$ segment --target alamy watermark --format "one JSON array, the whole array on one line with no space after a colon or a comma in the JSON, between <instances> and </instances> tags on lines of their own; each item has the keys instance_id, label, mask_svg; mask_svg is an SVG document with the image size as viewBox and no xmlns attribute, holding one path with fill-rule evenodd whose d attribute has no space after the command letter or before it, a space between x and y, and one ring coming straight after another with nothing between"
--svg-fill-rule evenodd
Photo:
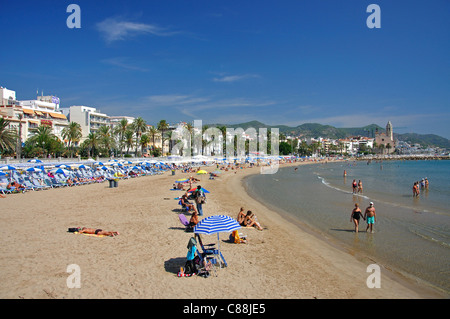
<instances>
[{"instance_id":1,"label":"alamy watermark","mask_svg":"<svg viewBox=\"0 0 450 319\"><path fill-rule=\"evenodd\" d=\"M277 172L279 163L279 128L270 128L269 132L267 128L259 128L258 131L254 128L250 127L245 130L241 128L226 128L225 132L216 127L210 127L203 131L202 120L194 120L192 129L191 130L184 126L180 126L172 132L170 140L172 145L170 151L171 154L180 156L184 158L192 158L198 156L221 158L231 161L235 160L241 162L246 160L253 161L259 160L265 162L269 166L263 166L261 170L261 174L273 174ZM268 149L270 141L270 153Z\"/></svg>"},{"instance_id":2,"label":"alamy watermark","mask_svg":"<svg viewBox=\"0 0 450 319\"><path fill-rule=\"evenodd\" d=\"M68 4L66 11L67 13L71 13L68 17L66 21L66 23L67 27L71 29L76 28L81 28L81 9L79 5L75 4L70 4L69 6Z\"/></svg>"},{"instance_id":3,"label":"alamy watermark","mask_svg":"<svg viewBox=\"0 0 450 319\"><path fill-rule=\"evenodd\" d=\"M81 288L81 270L79 265L75 264L71 264L67 266L66 271L66 272L70 274L66 280L66 284L68 288Z\"/></svg>"},{"instance_id":4,"label":"alamy watermark","mask_svg":"<svg viewBox=\"0 0 450 319\"><path fill-rule=\"evenodd\" d=\"M381 28L381 10L379 4L371 4L366 7L366 12L371 14L367 17L366 22L367 27L371 29L376 28ZM67 18L66 23L67 27L71 29L77 28L77 29L81 28L81 7L77 4L71 4L67 6L66 12L71 14Z\"/></svg>"},{"instance_id":5,"label":"alamy watermark","mask_svg":"<svg viewBox=\"0 0 450 319\"><path fill-rule=\"evenodd\" d=\"M368 277L366 281L366 283L367 287L372 289L375 288L381 288L381 270L379 265L375 264L371 264L367 267L366 272L371 273Z\"/></svg>"}]
</instances>

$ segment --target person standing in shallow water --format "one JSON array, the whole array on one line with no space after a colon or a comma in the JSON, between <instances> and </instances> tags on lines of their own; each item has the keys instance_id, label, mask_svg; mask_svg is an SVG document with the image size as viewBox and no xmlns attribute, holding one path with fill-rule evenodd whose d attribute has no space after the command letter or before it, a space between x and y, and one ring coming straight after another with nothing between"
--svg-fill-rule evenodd
<instances>
[{"instance_id":1,"label":"person standing in shallow water","mask_svg":"<svg viewBox=\"0 0 450 319\"><path fill-rule=\"evenodd\" d=\"M366 233L370 227L370 232L373 233L373 225L376 220L376 214L375 209L373 205L373 202L370 202L369 207L366 208L363 218L367 221Z\"/></svg>"},{"instance_id":2,"label":"person standing in shallow water","mask_svg":"<svg viewBox=\"0 0 450 319\"><path fill-rule=\"evenodd\" d=\"M359 221L361 217L365 218L362 215L361 209L359 208L359 204L357 203L355 203L355 208L352 210L350 222L353 221L355 225L355 232L358 233Z\"/></svg>"}]
</instances>

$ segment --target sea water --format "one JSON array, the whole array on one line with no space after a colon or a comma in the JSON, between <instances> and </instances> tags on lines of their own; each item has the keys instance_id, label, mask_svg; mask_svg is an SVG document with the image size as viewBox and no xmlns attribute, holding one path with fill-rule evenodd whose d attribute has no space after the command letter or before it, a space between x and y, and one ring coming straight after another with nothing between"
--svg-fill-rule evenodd
<instances>
[{"instance_id":1,"label":"sea water","mask_svg":"<svg viewBox=\"0 0 450 319\"><path fill-rule=\"evenodd\" d=\"M276 211L286 214L329 242L340 245L356 256L373 260L423 284L429 284L449 294L450 290L450 202L450 161L429 161L351 161L298 166L296 170L294 167L281 167L276 174L268 175L261 174L250 176L243 182L250 195ZM366 223L360 218L359 233L354 233L354 225L350 217L355 203L359 203L362 213L372 200L376 210L377 220L374 226L374 233L366 232ZM419 197L413 197L412 187L414 182L427 178L429 182L429 189L421 189ZM362 180L363 193L352 194L352 182Z\"/></svg>"}]
</instances>

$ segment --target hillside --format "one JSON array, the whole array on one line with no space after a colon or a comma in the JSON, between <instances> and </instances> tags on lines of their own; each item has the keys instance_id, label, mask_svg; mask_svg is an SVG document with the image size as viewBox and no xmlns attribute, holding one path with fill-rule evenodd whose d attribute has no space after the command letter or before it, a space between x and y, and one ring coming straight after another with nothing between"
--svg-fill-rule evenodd
<instances>
[{"instance_id":1,"label":"hillside","mask_svg":"<svg viewBox=\"0 0 450 319\"><path fill-rule=\"evenodd\" d=\"M305 137L325 137L334 139L338 139L357 135L373 137L377 129L381 132L385 132L385 129L375 124L371 124L363 127L349 128L339 128L329 125L324 125L316 123L305 123L295 127L292 127L284 125L267 125L258 121L252 121L248 122L235 124L208 124L208 126L213 127L224 126L232 128L241 128L245 130L248 128L252 127L257 130L260 128L279 128L280 133L287 135ZM394 133L394 136L398 139L413 144L418 143L426 147L438 147L448 149L450 149L450 140L440 136L432 134L424 134L410 133L400 134Z\"/></svg>"}]
</instances>

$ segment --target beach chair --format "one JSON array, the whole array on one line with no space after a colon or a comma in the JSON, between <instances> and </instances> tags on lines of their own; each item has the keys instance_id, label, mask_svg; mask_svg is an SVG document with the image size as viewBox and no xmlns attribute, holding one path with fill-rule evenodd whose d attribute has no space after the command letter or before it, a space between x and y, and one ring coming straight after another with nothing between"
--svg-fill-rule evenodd
<instances>
[{"instance_id":1,"label":"beach chair","mask_svg":"<svg viewBox=\"0 0 450 319\"><path fill-rule=\"evenodd\" d=\"M39 188L31 184L32 183L28 180L24 180L22 184L23 185L25 186L25 190L33 190L33 191L37 189L42 189L40 188Z\"/></svg>"},{"instance_id":2,"label":"beach chair","mask_svg":"<svg viewBox=\"0 0 450 319\"><path fill-rule=\"evenodd\" d=\"M209 255L213 255L215 258L214 262L221 268L226 267L228 266L226 261L223 255L220 250L216 249L215 244L203 244L201 237L199 234L195 234L197 241L200 245L205 256Z\"/></svg>"},{"instance_id":3,"label":"beach chair","mask_svg":"<svg viewBox=\"0 0 450 319\"><path fill-rule=\"evenodd\" d=\"M13 191L10 189L4 188L6 187L0 187L0 192L3 194L11 194Z\"/></svg>"},{"instance_id":4,"label":"beach chair","mask_svg":"<svg viewBox=\"0 0 450 319\"><path fill-rule=\"evenodd\" d=\"M41 189L47 189L51 187L47 185L41 185L37 179L31 178L33 179L30 179L32 183L35 187L39 187Z\"/></svg>"},{"instance_id":5,"label":"beach chair","mask_svg":"<svg viewBox=\"0 0 450 319\"><path fill-rule=\"evenodd\" d=\"M182 224L186 227L185 232L193 232L193 227L188 225L190 224L188 220L184 214L179 214L179 219Z\"/></svg>"},{"instance_id":6,"label":"beach chair","mask_svg":"<svg viewBox=\"0 0 450 319\"><path fill-rule=\"evenodd\" d=\"M56 179L57 178L50 178L51 183L53 186L54 187L61 187L66 186L68 185L64 184Z\"/></svg>"}]
</instances>

